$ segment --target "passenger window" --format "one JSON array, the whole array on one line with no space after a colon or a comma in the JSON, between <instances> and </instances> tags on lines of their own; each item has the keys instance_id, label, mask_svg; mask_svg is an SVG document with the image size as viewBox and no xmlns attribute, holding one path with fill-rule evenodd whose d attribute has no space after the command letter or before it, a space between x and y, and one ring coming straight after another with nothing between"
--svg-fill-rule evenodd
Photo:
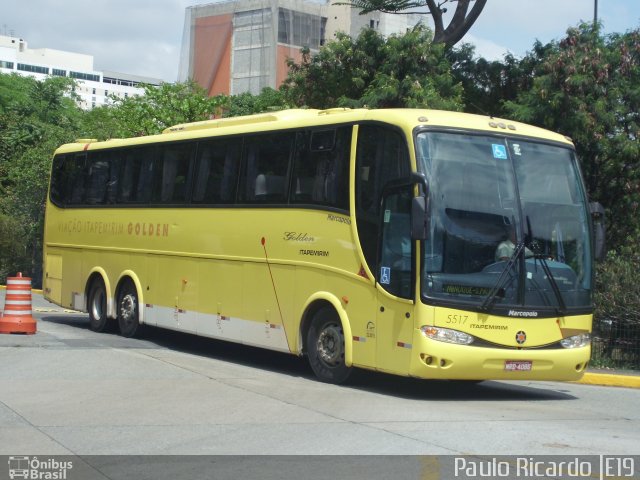
<instances>
[{"instance_id":1,"label":"passenger window","mask_svg":"<svg viewBox=\"0 0 640 480\"><path fill-rule=\"evenodd\" d=\"M256 136L246 138L243 159L243 171L241 180L240 201L250 203L283 204L287 201L289 163L294 136L291 132Z\"/></svg>"},{"instance_id":2,"label":"passenger window","mask_svg":"<svg viewBox=\"0 0 640 480\"><path fill-rule=\"evenodd\" d=\"M53 202L61 206L69 206L82 204L85 200L85 162L86 157L84 153L81 154L70 154L56 157L54 161L53 174L51 190L51 198Z\"/></svg>"},{"instance_id":3,"label":"passenger window","mask_svg":"<svg viewBox=\"0 0 640 480\"><path fill-rule=\"evenodd\" d=\"M155 159L155 148L151 147L143 147L124 150L122 156L121 184L118 196L118 202L127 203L149 203L152 197L154 182L158 168Z\"/></svg>"},{"instance_id":4,"label":"passenger window","mask_svg":"<svg viewBox=\"0 0 640 480\"><path fill-rule=\"evenodd\" d=\"M88 159L88 165L86 179L86 203L90 205L97 205L104 204L106 200L106 196L108 185L110 178L110 169L109 154L106 152L94 152L89 154Z\"/></svg>"},{"instance_id":5,"label":"passenger window","mask_svg":"<svg viewBox=\"0 0 640 480\"><path fill-rule=\"evenodd\" d=\"M191 158L194 151L195 143L184 143L182 144L170 145L163 149L161 163L158 167L162 174L158 173L156 181L160 181L159 188L155 188L153 201L156 202L173 204L184 203L186 199L187 190L190 173Z\"/></svg>"},{"instance_id":6,"label":"passenger window","mask_svg":"<svg viewBox=\"0 0 640 480\"><path fill-rule=\"evenodd\" d=\"M242 140L238 138L229 140L214 140L200 143L193 189L192 203L211 204L232 204L235 200L239 169Z\"/></svg>"},{"instance_id":7,"label":"passenger window","mask_svg":"<svg viewBox=\"0 0 640 480\"><path fill-rule=\"evenodd\" d=\"M349 163L352 127L342 127L337 129L301 132L298 134L293 176L291 202L299 204L311 204L328 206L349 210Z\"/></svg>"}]
</instances>

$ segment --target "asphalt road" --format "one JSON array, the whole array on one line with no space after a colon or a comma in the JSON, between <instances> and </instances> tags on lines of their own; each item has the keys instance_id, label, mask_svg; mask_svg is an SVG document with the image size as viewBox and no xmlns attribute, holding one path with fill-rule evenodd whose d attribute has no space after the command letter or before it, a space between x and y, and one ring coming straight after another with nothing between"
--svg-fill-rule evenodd
<instances>
[{"instance_id":1,"label":"asphalt road","mask_svg":"<svg viewBox=\"0 0 640 480\"><path fill-rule=\"evenodd\" d=\"M331 455L600 455L631 455L640 453L640 390L553 382L485 382L474 385L408 379L359 371L348 386L334 386L316 382L305 359L151 328L144 340L126 339L114 334L98 334L88 330L88 318L45 303L37 294L34 299L38 328L37 335L0 335L0 455Z\"/></svg>"}]
</instances>

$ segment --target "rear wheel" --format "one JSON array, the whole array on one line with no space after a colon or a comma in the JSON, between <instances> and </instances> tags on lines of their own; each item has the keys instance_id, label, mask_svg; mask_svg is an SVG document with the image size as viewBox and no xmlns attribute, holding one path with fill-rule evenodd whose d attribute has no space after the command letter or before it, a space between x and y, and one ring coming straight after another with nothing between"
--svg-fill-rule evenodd
<instances>
[{"instance_id":1,"label":"rear wheel","mask_svg":"<svg viewBox=\"0 0 640 480\"><path fill-rule=\"evenodd\" d=\"M88 296L88 309L90 321L90 329L96 332L104 332L110 330L113 326L113 321L107 317L107 300L106 289L102 280L94 280L91 285Z\"/></svg>"},{"instance_id":2,"label":"rear wheel","mask_svg":"<svg viewBox=\"0 0 640 480\"><path fill-rule=\"evenodd\" d=\"M128 281L121 287L118 298L118 311L117 313L118 323L121 335L125 337L138 337L142 334L143 328L139 321L139 304L137 292L135 287L131 281Z\"/></svg>"},{"instance_id":3,"label":"rear wheel","mask_svg":"<svg viewBox=\"0 0 640 480\"><path fill-rule=\"evenodd\" d=\"M323 382L339 384L345 382L352 372L352 368L345 366L345 346L344 333L340 319L331 308L323 308L314 314L307 336L307 353L310 365L317 377Z\"/></svg>"}]
</instances>

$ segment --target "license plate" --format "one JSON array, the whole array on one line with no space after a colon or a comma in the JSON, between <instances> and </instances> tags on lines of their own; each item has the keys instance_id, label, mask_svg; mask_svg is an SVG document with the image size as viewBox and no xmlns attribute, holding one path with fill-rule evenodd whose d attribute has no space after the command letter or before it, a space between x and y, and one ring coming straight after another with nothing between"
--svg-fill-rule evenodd
<instances>
[{"instance_id":1,"label":"license plate","mask_svg":"<svg viewBox=\"0 0 640 480\"><path fill-rule=\"evenodd\" d=\"M504 371L532 371L532 361L511 361L505 361Z\"/></svg>"}]
</instances>

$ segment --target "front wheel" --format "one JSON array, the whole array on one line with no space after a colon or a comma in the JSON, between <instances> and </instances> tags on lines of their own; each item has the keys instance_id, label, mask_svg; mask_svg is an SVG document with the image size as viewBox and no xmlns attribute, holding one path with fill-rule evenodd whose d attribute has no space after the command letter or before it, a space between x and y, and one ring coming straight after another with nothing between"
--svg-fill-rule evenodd
<instances>
[{"instance_id":1,"label":"front wheel","mask_svg":"<svg viewBox=\"0 0 640 480\"><path fill-rule=\"evenodd\" d=\"M307 336L307 353L310 365L316 376L323 382L338 384L345 383L353 369L345 365L345 345L344 332L340 320L335 312L328 308L323 308L314 314Z\"/></svg>"},{"instance_id":2,"label":"front wheel","mask_svg":"<svg viewBox=\"0 0 640 480\"><path fill-rule=\"evenodd\" d=\"M135 287L131 282L127 282L123 286L118 297L118 310L117 314L119 327L121 335L128 338L135 337L140 337L144 326L140 324L139 317L139 304L137 292Z\"/></svg>"}]
</instances>

